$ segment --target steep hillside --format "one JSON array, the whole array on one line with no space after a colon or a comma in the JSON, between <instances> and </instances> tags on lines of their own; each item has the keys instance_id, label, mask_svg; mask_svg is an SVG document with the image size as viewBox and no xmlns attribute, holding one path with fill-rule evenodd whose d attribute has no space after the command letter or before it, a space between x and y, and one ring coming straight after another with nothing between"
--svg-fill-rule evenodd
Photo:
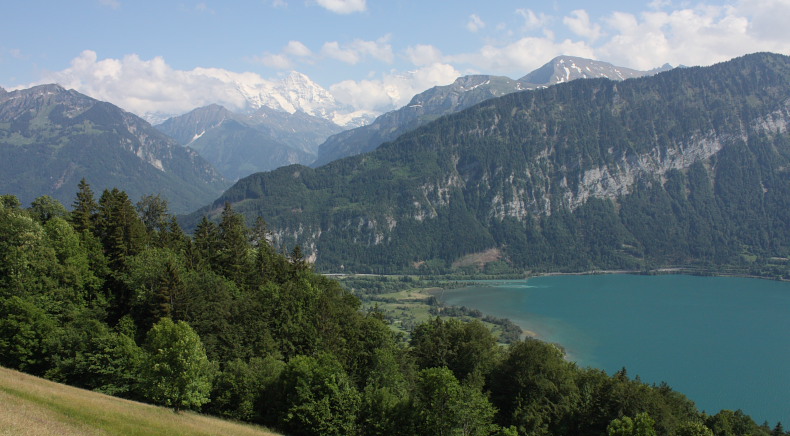
<instances>
[{"instance_id":1,"label":"steep hillside","mask_svg":"<svg viewBox=\"0 0 790 436\"><path fill-rule=\"evenodd\" d=\"M0 410L0 427L3 435L40 435L81 436L114 434L154 436L159 435L178 436L192 436L224 434L259 436L275 436L261 427L235 423L193 413L175 413L170 409L134 402L60 384L4 368L0 368L0 401L4 405Z\"/></svg>"},{"instance_id":2,"label":"steep hillside","mask_svg":"<svg viewBox=\"0 0 790 436\"><path fill-rule=\"evenodd\" d=\"M226 200L249 217L264 216L280 241L288 246L299 243L324 269L393 270L419 266L445 268L461 256L494 248L501 248L504 260L519 268L539 269L638 268L658 265L735 263L790 254L789 170L790 166L790 57L772 54L754 54L706 68L675 69L655 76L619 82L603 79L581 80L493 99L410 132L368 154L340 160L315 170L296 165L242 179L212 205L193 216L215 213Z\"/></svg>"},{"instance_id":3,"label":"steep hillside","mask_svg":"<svg viewBox=\"0 0 790 436\"><path fill-rule=\"evenodd\" d=\"M108 103L102 102L56 85L44 85L0 95L0 192L16 194L25 205L40 195L49 195L68 205L72 200L79 180L85 177L98 192L106 188L118 187L127 191L132 198L159 193L169 201L173 211L188 211L215 198L227 184L212 166L191 149L182 147L138 117Z\"/></svg>"}]
</instances>

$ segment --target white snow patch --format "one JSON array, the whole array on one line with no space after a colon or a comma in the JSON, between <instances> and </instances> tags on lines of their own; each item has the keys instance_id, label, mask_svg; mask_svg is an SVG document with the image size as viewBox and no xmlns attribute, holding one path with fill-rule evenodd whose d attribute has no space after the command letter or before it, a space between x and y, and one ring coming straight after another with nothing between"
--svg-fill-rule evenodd
<instances>
[{"instance_id":1,"label":"white snow patch","mask_svg":"<svg viewBox=\"0 0 790 436\"><path fill-rule=\"evenodd\" d=\"M206 132L204 129L201 133L197 134L195 134L191 140L190 139L189 144L193 143L195 141L204 135Z\"/></svg>"}]
</instances>

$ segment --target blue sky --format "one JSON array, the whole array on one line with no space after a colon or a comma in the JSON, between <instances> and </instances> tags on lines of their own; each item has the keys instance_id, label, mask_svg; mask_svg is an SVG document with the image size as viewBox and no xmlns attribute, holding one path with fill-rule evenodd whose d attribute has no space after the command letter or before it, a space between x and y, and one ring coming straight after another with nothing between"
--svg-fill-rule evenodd
<instances>
[{"instance_id":1,"label":"blue sky","mask_svg":"<svg viewBox=\"0 0 790 436\"><path fill-rule=\"evenodd\" d=\"M201 74L248 73L245 80L274 80L291 70L300 71L334 94L340 102L379 112L401 106L414 94L432 86L451 83L456 76L473 73L495 74L518 78L561 54L581 56L637 69L648 69L664 65L707 65L751 52L766 51L790 54L790 0L709 0L694 2L665 0L614 2L488 0L266 0L204 1L91 0L51 1L29 0L3 6L4 24L0 28L0 86L10 89L54 81L138 113L149 111L186 111L203 101L195 98ZM124 95L133 82L136 96ZM178 89L180 101L176 105L174 89ZM187 89L185 82L193 83L195 90Z\"/></svg>"}]
</instances>

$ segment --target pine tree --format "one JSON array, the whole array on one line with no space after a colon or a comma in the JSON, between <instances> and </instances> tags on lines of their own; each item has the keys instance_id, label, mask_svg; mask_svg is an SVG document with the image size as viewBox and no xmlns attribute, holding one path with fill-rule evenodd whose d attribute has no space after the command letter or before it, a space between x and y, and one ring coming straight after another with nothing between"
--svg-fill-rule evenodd
<instances>
[{"instance_id":1,"label":"pine tree","mask_svg":"<svg viewBox=\"0 0 790 436\"><path fill-rule=\"evenodd\" d=\"M218 258L219 272L229 278L235 281L240 282L247 265L247 258L250 250L249 239L249 230L244 220L243 216L233 211L230 203L226 203L221 218L219 226L219 245Z\"/></svg>"},{"instance_id":2,"label":"pine tree","mask_svg":"<svg viewBox=\"0 0 790 436\"><path fill-rule=\"evenodd\" d=\"M203 216L196 228L194 233L191 257L193 266L202 265L209 266L213 268L216 263L217 253L219 249L219 232L216 224L208 220L207 216Z\"/></svg>"},{"instance_id":3,"label":"pine tree","mask_svg":"<svg viewBox=\"0 0 790 436\"><path fill-rule=\"evenodd\" d=\"M139 253L145 245L146 237L145 227L138 217L137 212L125 192L115 189L105 190L99 201L99 211L96 229L99 237L103 244L111 266L116 269L123 265L125 258Z\"/></svg>"},{"instance_id":4,"label":"pine tree","mask_svg":"<svg viewBox=\"0 0 790 436\"><path fill-rule=\"evenodd\" d=\"M93 231L96 223L98 209L99 209L90 186L84 177L79 183L75 201L72 205L72 211L70 216L70 220L76 231L79 233L86 231Z\"/></svg>"}]
</instances>

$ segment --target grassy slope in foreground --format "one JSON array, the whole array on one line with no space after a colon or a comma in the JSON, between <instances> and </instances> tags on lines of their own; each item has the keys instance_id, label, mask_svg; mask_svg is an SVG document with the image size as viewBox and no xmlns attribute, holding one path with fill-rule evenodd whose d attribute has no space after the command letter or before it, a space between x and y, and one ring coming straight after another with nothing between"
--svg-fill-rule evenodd
<instances>
[{"instance_id":1,"label":"grassy slope in foreground","mask_svg":"<svg viewBox=\"0 0 790 436\"><path fill-rule=\"evenodd\" d=\"M21 435L57 435L61 436L81 435L153 435L228 435L253 436L277 436L263 428L235 423L188 412L175 413L169 409L121 399L56 383L5 368L0 368L0 419L0 436Z\"/></svg>"}]
</instances>

